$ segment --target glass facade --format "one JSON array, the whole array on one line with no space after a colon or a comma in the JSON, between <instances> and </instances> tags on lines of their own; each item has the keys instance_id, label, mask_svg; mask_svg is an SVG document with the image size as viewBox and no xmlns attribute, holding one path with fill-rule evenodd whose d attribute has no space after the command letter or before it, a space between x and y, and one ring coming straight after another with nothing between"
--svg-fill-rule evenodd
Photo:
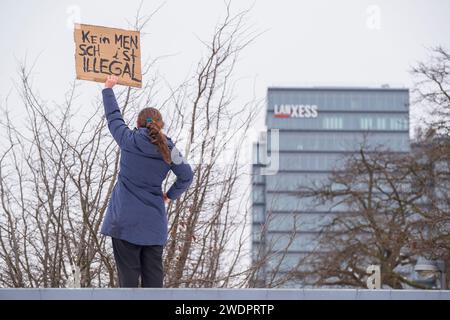
<instances>
[{"instance_id":1,"label":"glass facade","mask_svg":"<svg viewBox=\"0 0 450 320\"><path fill-rule=\"evenodd\" d=\"M282 261L282 270L287 271L291 268L297 267L303 256L316 249L318 232L337 215L352 214L346 205L334 203L324 204L315 203L312 199L300 199L296 194L298 187L326 181L331 171L340 169L348 155L362 148L373 151L377 148L389 149L394 152L409 152L409 90L388 88L269 88L267 96L266 124L267 130L258 143L254 145L254 163L252 171L252 241L253 259L257 261L260 252L270 253L270 258L264 263L258 284L264 287L264 278L272 275L274 266L278 266L277 256L288 257ZM264 174L264 169L272 164L266 164L261 160L272 159L278 156L277 169L270 174ZM275 129L278 135L272 135ZM305 264L301 268L309 268Z\"/></svg>"},{"instance_id":2,"label":"glass facade","mask_svg":"<svg viewBox=\"0 0 450 320\"><path fill-rule=\"evenodd\" d=\"M403 131L408 130L408 122L403 113L391 113L384 112L367 114L362 112L349 113L329 112L322 112L321 116L316 118L280 118L268 117L267 126L272 128L281 127L285 129L298 130L331 130L364 131Z\"/></svg>"},{"instance_id":3,"label":"glass facade","mask_svg":"<svg viewBox=\"0 0 450 320\"><path fill-rule=\"evenodd\" d=\"M308 132L286 131L281 131L279 135L280 150L284 151L317 151L338 152L353 151L364 145L369 145L374 148L378 146L381 146L407 152L409 149L409 136L402 134L393 134L390 132L368 132L365 134L356 134L353 132L339 132L339 134L331 134L328 132ZM268 150L271 151L271 134L268 137Z\"/></svg>"}]
</instances>

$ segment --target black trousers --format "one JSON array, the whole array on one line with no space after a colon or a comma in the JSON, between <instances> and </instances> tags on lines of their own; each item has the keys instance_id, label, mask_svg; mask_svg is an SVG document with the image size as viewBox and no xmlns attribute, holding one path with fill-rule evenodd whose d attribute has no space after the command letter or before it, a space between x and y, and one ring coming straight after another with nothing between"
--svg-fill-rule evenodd
<instances>
[{"instance_id":1,"label":"black trousers","mask_svg":"<svg viewBox=\"0 0 450 320\"><path fill-rule=\"evenodd\" d=\"M119 284L120 287L131 288L139 286L139 279L141 279L141 287L154 287L159 288L163 287L163 267L162 262L163 246L159 245L147 245L149 246L137 245L120 239L112 238L113 250L118 272Z\"/></svg>"}]
</instances>

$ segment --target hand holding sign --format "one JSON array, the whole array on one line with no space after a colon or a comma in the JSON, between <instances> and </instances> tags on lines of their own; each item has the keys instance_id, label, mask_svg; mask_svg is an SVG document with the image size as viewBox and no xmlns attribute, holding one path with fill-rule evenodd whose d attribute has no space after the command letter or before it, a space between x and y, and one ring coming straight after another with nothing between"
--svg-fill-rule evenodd
<instances>
[{"instance_id":1,"label":"hand holding sign","mask_svg":"<svg viewBox=\"0 0 450 320\"><path fill-rule=\"evenodd\" d=\"M113 88L115 84L116 85L118 81L118 77L113 75L110 75L109 77L108 75L105 83L105 88Z\"/></svg>"},{"instance_id":2,"label":"hand holding sign","mask_svg":"<svg viewBox=\"0 0 450 320\"><path fill-rule=\"evenodd\" d=\"M75 25L74 37L76 46L75 58L77 78L79 79L103 82L111 75L118 77L117 83L129 86L138 87L142 86L140 47L140 32L134 31L81 24Z\"/></svg>"}]
</instances>

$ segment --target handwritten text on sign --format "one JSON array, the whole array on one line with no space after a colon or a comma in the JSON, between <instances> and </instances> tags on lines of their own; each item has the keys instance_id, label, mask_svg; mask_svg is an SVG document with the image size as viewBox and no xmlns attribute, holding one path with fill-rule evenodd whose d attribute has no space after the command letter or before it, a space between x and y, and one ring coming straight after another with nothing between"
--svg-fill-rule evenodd
<instances>
[{"instance_id":1,"label":"handwritten text on sign","mask_svg":"<svg viewBox=\"0 0 450 320\"><path fill-rule=\"evenodd\" d=\"M120 29L82 24L77 24L75 27L74 36L76 47L76 53L75 55L77 79L90 80L100 82L105 82L107 75L115 75L119 77L118 83L129 86L138 87L142 86L141 64L140 41L140 33L137 31L131 31Z\"/></svg>"}]
</instances>

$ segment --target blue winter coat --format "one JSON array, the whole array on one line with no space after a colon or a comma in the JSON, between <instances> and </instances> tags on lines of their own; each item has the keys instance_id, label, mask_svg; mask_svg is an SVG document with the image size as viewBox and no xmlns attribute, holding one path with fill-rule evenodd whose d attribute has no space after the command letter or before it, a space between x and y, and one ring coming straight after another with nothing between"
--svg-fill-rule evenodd
<instances>
[{"instance_id":1,"label":"blue winter coat","mask_svg":"<svg viewBox=\"0 0 450 320\"><path fill-rule=\"evenodd\" d=\"M136 128L132 130L125 124L112 89L106 88L102 92L106 118L111 134L121 149L120 169L101 229L102 234L140 245L165 245L167 241L168 226L165 205L163 199L162 183L171 169L176 176L176 180L167 192L167 196L173 200L179 198L192 182L193 174L191 167L186 163L170 138L167 138L172 157L176 155L177 160L170 165L165 162L156 145L152 144L148 137L148 128Z\"/></svg>"}]
</instances>

